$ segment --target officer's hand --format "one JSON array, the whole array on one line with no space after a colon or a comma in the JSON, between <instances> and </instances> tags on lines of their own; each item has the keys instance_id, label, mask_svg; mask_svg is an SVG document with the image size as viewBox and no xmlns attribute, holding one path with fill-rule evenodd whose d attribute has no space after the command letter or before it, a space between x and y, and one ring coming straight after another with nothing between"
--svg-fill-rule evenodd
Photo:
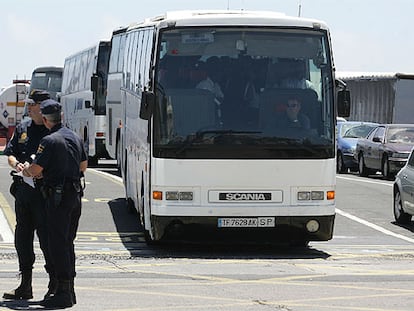
<instances>
[{"instance_id":1,"label":"officer's hand","mask_svg":"<svg viewBox=\"0 0 414 311\"><path fill-rule=\"evenodd\" d=\"M24 164L19 162L14 168L17 172L21 172L25 167L25 166Z\"/></svg>"},{"instance_id":2,"label":"officer's hand","mask_svg":"<svg viewBox=\"0 0 414 311\"><path fill-rule=\"evenodd\" d=\"M26 161L23 165L22 163L23 167L22 172L24 176L28 177L32 177L31 176L25 169L29 167L31 165Z\"/></svg>"}]
</instances>

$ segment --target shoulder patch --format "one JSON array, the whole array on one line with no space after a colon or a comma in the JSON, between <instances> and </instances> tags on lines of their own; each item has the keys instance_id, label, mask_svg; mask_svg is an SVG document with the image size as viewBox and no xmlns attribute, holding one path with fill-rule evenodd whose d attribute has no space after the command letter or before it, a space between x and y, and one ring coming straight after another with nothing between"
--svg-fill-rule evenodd
<instances>
[{"instance_id":1,"label":"shoulder patch","mask_svg":"<svg viewBox=\"0 0 414 311\"><path fill-rule=\"evenodd\" d=\"M27 132L22 132L19 138L19 143L23 143L26 142L27 138Z\"/></svg>"},{"instance_id":2,"label":"shoulder patch","mask_svg":"<svg viewBox=\"0 0 414 311\"><path fill-rule=\"evenodd\" d=\"M37 151L38 154L42 153L44 149L44 146L40 144L39 145Z\"/></svg>"}]
</instances>

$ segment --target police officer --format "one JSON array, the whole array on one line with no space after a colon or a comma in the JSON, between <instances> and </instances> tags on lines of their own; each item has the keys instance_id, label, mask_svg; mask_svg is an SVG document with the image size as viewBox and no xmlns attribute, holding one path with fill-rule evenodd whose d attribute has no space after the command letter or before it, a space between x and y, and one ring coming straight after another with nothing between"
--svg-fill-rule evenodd
<instances>
[{"instance_id":1,"label":"police officer","mask_svg":"<svg viewBox=\"0 0 414 311\"><path fill-rule=\"evenodd\" d=\"M45 260L45 268L50 277L49 286L49 290L46 296L52 294L56 289L57 284L54 280L52 266L48 254L46 222L45 201L40 191L41 179L36 181L36 186L32 187L29 183L24 182L22 177L13 175L12 193L15 197L15 210L16 216L15 239L15 246L17 253L19 265L19 270L21 274L21 284L15 289L9 292L4 293L3 298L8 299L29 299L33 298L32 289L32 271L35 260L35 255L33 246L34 238L34 232L36 231ZM26 101L30 118L23 121L17 126L11 139L8 143L4 152L8 157L8 163L14 169L13 173L20 172L24 169L24 164L32 161L31 156L35 154L40 141L50 131L44 126L40 109L40 102L50 98L49 93L39 90L33 90Z\"/></svg>"},{"instance_id":2,"label":"police officer","mask_svg":"<svg viewBox=\"0 0 414 311\"><path fill-rule=\"evenodd\" d=\"M50 134L41 140L35 158L30 166L26 166L22 173L26 176L36 176L43 173L43 193L46 198L46 210L48 222L49 249L58 283L56 294L42 301L41 305L50 308L64 308L73 306L76 302L76 298L74 290L75 264L74 242L81 212L81 198L83 191L80 181L81 176L87 167L87 157L83 143L80 137L61 124L61 105L55 101L51 99L42 102L41 109L45 126L50 130Z\"/></svg>"}]
</instances>

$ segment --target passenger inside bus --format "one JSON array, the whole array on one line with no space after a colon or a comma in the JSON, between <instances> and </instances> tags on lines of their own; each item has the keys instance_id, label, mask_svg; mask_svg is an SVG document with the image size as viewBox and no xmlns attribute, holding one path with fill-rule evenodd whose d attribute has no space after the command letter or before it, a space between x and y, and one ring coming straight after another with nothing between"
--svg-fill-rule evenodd
<instances>
[{"instance_id":1,"label":"passenger inside bus","mask_svg":"<svg viewBox=\"0 0 414 311\"><path fill-rule=\"evenodd\" d=\"M212 129L228 129L238 131L260 131L263 127L264 123L268 123L265 128L269 129L270 119L275 120L282 117L282 112L293 111L297 109L303 114L308 116L305 121L299 122L306 130L314 124L315 130L320 131L319 124L321 118L317 93L313 90L313 86L307 78L309 71L305 64L305 60L297 59L262 57L252 57L248 55L241 55L237 57L196 55L174 55L166 54L159 64L158 80L165 97L164 102L169 102L169 112L175 129L168 131L184 139L189 135L194 134L199 130ZM287 106L287 98L293 94L298 94L299 103L297 108ZM274 108L275 102L279 102L279 108ZM275 115L274 109L279 109L279 114ZM276 123L271 125L276 131ZM287 123L282 120L281 124Z\"/></svg>"},{"instance_id":2,"label":"passenger inside bus","mask_svg":"<svg viewBox=\"0 0 414 311\"><path fill-rule=\"evenodd\" d=\"M222 101L224 97L222 90L218 82L219 72L220 68L219 67L220 65L218 57L211 57L205 62L199 62L198 64L200 71L204 72L204 79L199 82L195 87L199 89L204 89L209 91L213 93L217 100Z\"/></svg>"},{"instance_id":3,"label":"passenger inside bus","mask_svg":"<svg viewBox=\"0 0 414 311\"><path fill-rule=\"evenodd\" d=\"M284 111L279 115L276 121L276 126L286 128L293 128L310 129L310 121L308 116L301 112L301 103L299 97L290 97L287 101Z\"/></svg>"}]
</instances>

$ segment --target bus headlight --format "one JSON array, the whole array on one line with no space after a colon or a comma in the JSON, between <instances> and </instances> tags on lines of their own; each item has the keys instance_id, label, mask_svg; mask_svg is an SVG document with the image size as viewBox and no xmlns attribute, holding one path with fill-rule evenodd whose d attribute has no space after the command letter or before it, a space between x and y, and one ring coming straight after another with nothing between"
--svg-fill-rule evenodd
<instances>
[{"instance_id":1,"label":"bus headlight","mask_svg":"<svg viewBox=\"0 0 414 311\"><path fill-rule=\"evenodd\" d=\"M192 201L193 199L193 192L180 192L179 195L179 200L186 201Z\"/></svg>"},{"instance_id":2,"label":"bus headlight","mask_svg":"<svg viewBox=\"0 0 414 311\"><path fill-rule=\"evenodd\" d=\"M324 191L299 191L297 194L297 200L299 201L318 200L324 200Z\"/></svg>"},{"instance_id":3,"label":"bus headlight","mask_svg":"<svg viewBox=\"0 0 414 311\"><path fill-rule=\"evenodd\" d=\"M166 200L179 200L179 192L177 191L167 191L166 194Z\"/></svg>"},{"instance_id":4,"label":"bus headlight","mask_svg":"<svg viewBox=\"0 0 414 311\"><path fill-rule=\"evenodd\" d=\"M175 191L167 191L166 194L166 200L175 201L179 201L177 200L184 201L192 201L193 199L193 192L189 191L181 191L183 192Z\"/></svg>"},{"instance_id":5,"label":"bus headlight","mask_svg":"<svg viewBox=\"0 0 414 311\"><path fill-rule=\"evenodd\" d=\"M310 200L311 196L311 193L307 191L301 191L297 193L297 199L300 201Z\"/></svg>"},{"instance_id":6,"label":"bus headlight","mask_svg":"<svg viewBox=\"0 0 414 311\"><path fill-rule=\"evenodd\" d=\"M314 200L324 200L324 192L322 191L312 191L311 194L311 199Z\"/></svg>"}]
</instances>

